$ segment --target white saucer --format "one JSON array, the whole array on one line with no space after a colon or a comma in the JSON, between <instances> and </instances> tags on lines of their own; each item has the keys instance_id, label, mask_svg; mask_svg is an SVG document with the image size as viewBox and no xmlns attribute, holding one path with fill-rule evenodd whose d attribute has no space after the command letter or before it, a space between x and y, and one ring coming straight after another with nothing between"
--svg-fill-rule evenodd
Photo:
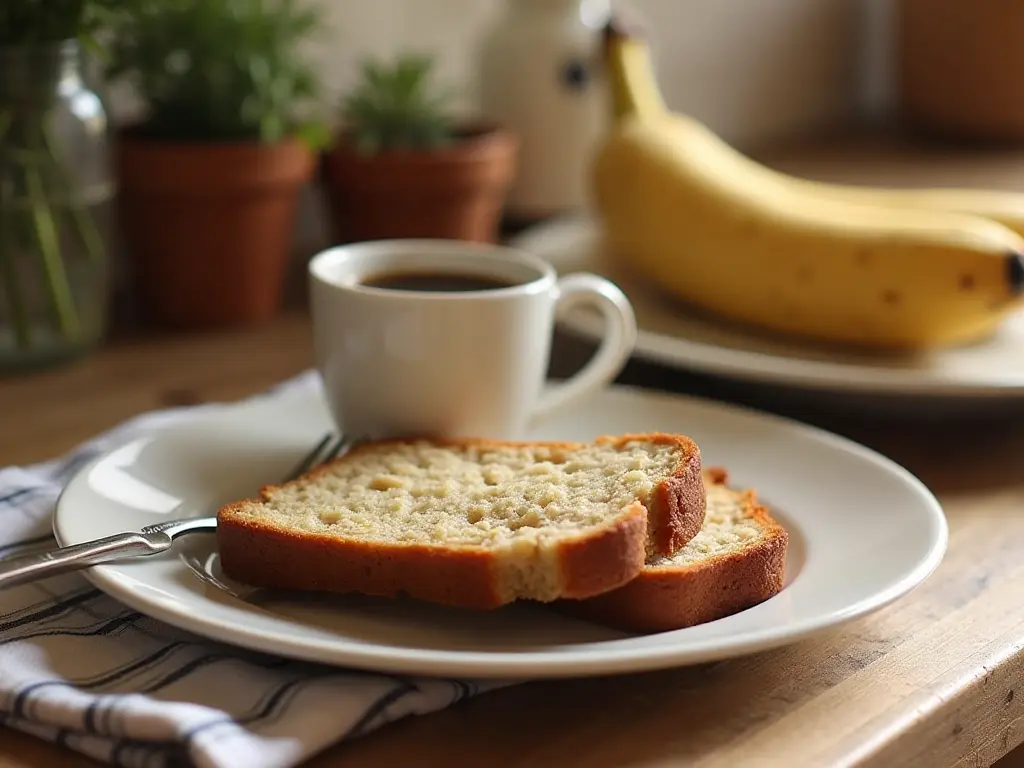
<instances>
[{"instance_id":1,"label":"white saucer","mask_svg":"<svg viewBox=\"0 0 1024 768\"><path fill-rule=\"evenodd\" d=\"M598 273L617 283L634 304L640 329L635 356L690 371L762 384L771 384L813 391L898 398L899 406L911 409L922 407L922 399L939 400L948 408L963 407L966 401L990 400L1002 405L1012 400L1024 404L1024 312L1007 322L998 334L982 344L920 355L872 355L793 343L697 314L657 294L610 260L603 252L593 221L581 215L540 225L517 236L512 243L551 262L560 273L583 270ZM604 328L599 317L582 308L559 318L567 329L595 341Z\"/></svg>"},{"instance_id":2,"label":"white saucer","mask_svg":"<svg viewBox=\"0 0 1024 768\"><path fill-rule=\"evenodd\" d=\"M697 627L646 636L631 636L565 617L537 605L517 605L490 613L477 613L409 602L343 597L250 604L217 586L218 580L234 587L218 570L213 536L204 533L182 541L172 553L126 563L94 567L86 576L101 589L135 609L179 627L226 642L281 655L331 664L409 674L514 678L622 673L711 661L783 645L881 608L922 582L940 562L947 544L947 525L939 503L919 481L891 461L845 439L780 418L695 399L615 387L567 409L534 433L537 439L590 439L600 434L658 430L686 432L701 444L706 465L726 465L735 484L755 487L791 535L786 587L776 597L739 614ZM330 425L318 387L285 395L220 407L186 425L124 445L85 467L66 488L55 513L54 528L60 544L71 544L181 516L210 514L220 502L252 494L261 483L278 480Z\"/></svg>"}]
</instances>

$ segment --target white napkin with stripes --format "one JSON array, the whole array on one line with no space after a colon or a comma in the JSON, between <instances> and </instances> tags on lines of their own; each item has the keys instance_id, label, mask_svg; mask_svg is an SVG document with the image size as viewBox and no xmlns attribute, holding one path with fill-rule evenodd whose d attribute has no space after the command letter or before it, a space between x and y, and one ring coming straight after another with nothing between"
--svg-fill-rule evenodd
<instances>
[{"instance_id":1,"label":"white napkin with stripes","mask_svg":"<svg viewBox=\"0 0 1024 768\"><path fill-rule=\"evenodd\" d=\"M142 615L97 591L78 573L0 592L0 722L117 766L195 766L202 768L282 768L299 764L337 741L354 738L402 717L437 710L504 683L462 680L412 678L325 667L254 653L194 636ZM204 412L213 405L145 413L87 443L61 459L31 466L0 468L0 559L55 545L50 530L52 509L63 485L89 460L126 440ZM288 389L319 386L319 378L311 370L261 396L273 397Z\"/></svg>"}]
</instances>

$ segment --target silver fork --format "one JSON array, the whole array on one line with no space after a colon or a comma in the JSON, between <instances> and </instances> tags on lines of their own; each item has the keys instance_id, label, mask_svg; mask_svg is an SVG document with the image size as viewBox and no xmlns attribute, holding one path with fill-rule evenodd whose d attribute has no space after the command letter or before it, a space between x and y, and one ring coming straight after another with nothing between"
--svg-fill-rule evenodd
<instances>
[{"instance_id":1,"label":"silver fork","mask_svg":"<svg viewBox=\"0 0 1024 768\"><path fill-rule=\"evenodd\" d=\"M216 516L204 517L171 520L144 527L139 532L127 532L73 545L55 548L45 552L0 560L0 589L16 586L96 564L160 553L169 549L177 538L190 533L216 531ZM350 449L355 441L328 433L299 463L283 480L293 479L312 468Z\"/></svg>"}]
</instances>

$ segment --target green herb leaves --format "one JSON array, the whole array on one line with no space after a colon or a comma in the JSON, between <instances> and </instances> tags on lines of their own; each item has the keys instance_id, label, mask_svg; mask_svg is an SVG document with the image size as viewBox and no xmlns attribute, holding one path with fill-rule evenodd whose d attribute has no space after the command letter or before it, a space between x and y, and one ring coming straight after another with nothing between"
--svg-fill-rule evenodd
<instances>
[{"instance_id":1,"label":"green herb leaves","mask_svg":"<svg viewBox=\"0 0 1024 768\"><path fill-rule=\"evenodd\" d=\"M293 134L321 143L326 132L315 125L297 124L298 113L318 97L319 85L314 72L300 55L299 46L316 31L320 16L306 3L289 0L134 0L131 12L117 15L111 23L107 73L111 79L124 78L133 83L149 108L143 131L153 139L172 141L236 141L254 140L273 144Z\"/></svg>"},{"instance_id":2,"label":"green herb leaves","mask_svg":"<svg viewBox=\"0 0 1024 768\"><path fill-rule=\"evenodd\" d=\"M373 59L363 62L361 82L342 102L342 113L354 144L359 151L370 154L389 149L412 149L437 147L450 142L453 134L453 120L448 111L450 92L444 90L432 91L428 85L433 61L427 56L408 55L397 58L391 67Z\"/></svg>"}]
</instances>

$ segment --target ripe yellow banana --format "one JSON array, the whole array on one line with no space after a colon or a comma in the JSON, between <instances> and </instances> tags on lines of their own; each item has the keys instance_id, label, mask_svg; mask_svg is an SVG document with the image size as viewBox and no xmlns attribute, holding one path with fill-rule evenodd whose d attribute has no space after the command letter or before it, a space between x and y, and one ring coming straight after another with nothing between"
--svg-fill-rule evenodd
<instances>
[{"instance_id":1,"label":"ripe yellow banana","mask_svg":"<svg viewBox=\"0 0 1024 768\"><path fill-rule=\"evenodd\" d=\"M887 188L835 184L784 176L784 181L797 186L807 193L840 200L890 206L919 208L980 216L998 222L1024 237L1024 194L1010 191L957 188Z\"/></svg>"},{"instance_id":2,"label":"ripe yellow banana","mask_svg":"<svg viewBox=\"0 0 1024 768\"><path fill-rule=\"evenodd\" d=\"M836 184L801 178L779 172L741 156L736 159L749 174L760 176L763 184L785 185L789 189L817 197L866 204L951 212L983 217L1000 223L1024 237L1024 193L1010 191L963 188L900 188Z\"/></svg>"},{"instance_id":3,"label":"ripe yellow banana","mask_svg":"<svg viewBox=\"0 0 1024 768\"><path fill-rule=\"evenodd\" d=\"M734 150L698 121L667 110L660 96L645 41L612 23L606 31L606 54L616 121L594 156L591 181L592 199L612 254L672 295L713 313L764 328L808 338L886 348L916 349L972 341L991 333L1006 316L1020 306L1024 283L1024 238L999 222L977 215L916 205L879 204L866 195L822 194L817 186L771 171Z\"/></svg>"}]
</instances>

